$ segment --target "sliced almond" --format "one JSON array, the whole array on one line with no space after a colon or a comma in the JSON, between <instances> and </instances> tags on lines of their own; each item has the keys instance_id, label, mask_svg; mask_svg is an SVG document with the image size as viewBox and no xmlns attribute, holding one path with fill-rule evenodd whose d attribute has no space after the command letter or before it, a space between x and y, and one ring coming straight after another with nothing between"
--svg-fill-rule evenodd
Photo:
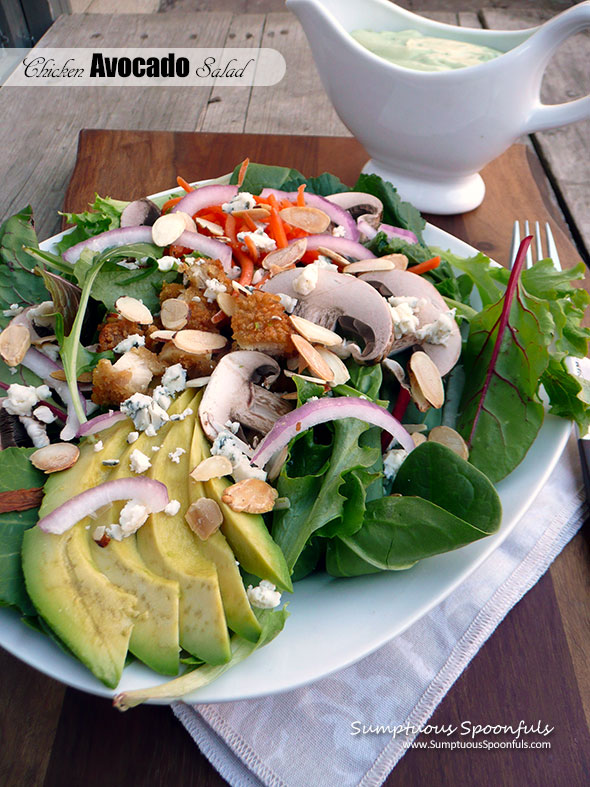
<instances>
[{"instance_id":1,"label":"sliced almond","mask_svg":"<svg viewBox=\"0 0 590 787\"><path fill-rule=\"evenodd\" d=\"M152 226L152 239L155 245L162 247L168 246L176 242L186 229L185 219L183 217L182 212L175 212L166 214L159 217Z\"/></svg>"},{"instance_id":2,"label":"sliced almond","mask_svg":"<svg viewBox=\"0 0 590 787\"><path fill-rule=\"evenodd\" d=\"M304 364L304 368L309 368L312 373L326 382L332 382L335 377L329 365L322 358L316 349L302 336L298 334L292 334L291 339L296 348L300 358Z\"/></svg>"},{"instance_id":3,"label":"sliced almond","mask_svg":"<svg viewBox=\"0 0 590 787\"><path fill-rule=\"evenodd\" d=\"M351 264L349 260L345 257L338 253L326 247L320 246L317 250L319 254L327 257L337 264L343 267Z\"/></svg>"},{"instance_id":4,"label":"sliced almond","mask_svg":"<svg viewBox=\"0 0 590 787\"><path fill-rule=\"evenodd\" d=\"M211 376L204 376L202 377L194 378L186 382L186 388L197 388L207 386L211 379Z\"/></svg>"},{"instance_id":5,"label":"sliced almond","mask_svg":"<svg viewBox=\"0 0 590 787\"><path fill-rule=\"evenodd\" d=\"M333 372L333 379L331 383L333 386L345 384L350 378L350 374L344 362L333 352L323 347L316 347L315 349L321 357L327 364Z\"/></svg>"},{"instance_id":6,"label":"sliced almond","mask_svg":"<svg viewBox=\"0 0 590 787\"><path fill-rule=\"evenodd\" d=\"M414 382L419 388L425 400L438 410L444 403L444 389L440 373L436 365L426 353L419 351L413 353L409 361L409 366L411 370ZM412 393L414 393L415 385L412 385Z\"/></svg>"},{"instance_id":7,"label":"sliced almond","mask_svg":"<svg viewBox=\"0 0 590 787\"><path fill-rule=\"evenodd\" d=\"M122 296L117 299L115 306L118 312L126 319L130 321L145 325L153 323L153 317L149 309L139 300L130 296Z\"/></svg>"},{"instance_id":8,"label":"sliced almond","mask_svg":"<svg viewBox=\"0 0 590 787\"><path fill-rule=\"evenodd\" d=\"M268 217L270 213L270 209L264 205L260 205L256 207L244 210L232 211L232 215L238 218L244 218L247 216L253 220L259 220Z\"/></svg>"},{"instance_id":9,"label":"sliced almond","mask_svg":"<svg viewBox=\"0 0 590 787\"><path fill-rule=\"evenodd\" d=\"M284 375L289 378L293 378L296 377L303 380L320 385L325 385L326 381L317 377L314 377L296 372L287 370L284 370ZM283 398L292 398L291 393L283 394ZM295 392L295 398L297 398L297 394Z\"/></svg>"},{"instance_id":10,"label":"sliced almond","mask_svg":"<svg viewBox=\"0 0 590 787\"><path fill-rule=\"evenodd\" d=\"M446 446L463 459L467 461L469 457L469 449L463 437L455 430L447 426L437 426L432 429L428 436L428 440L442 444Z\"/></svg>"},{"instance_id":11,"label":"sliced almond","mask_svg":"<svg viewBox=\"0 0 590 787\"><path fill-rule=\"evenodd\" d=\"M208 481L214 478L220 478L231 474L233 467L231 462L227 457L219 455L214 455L202 460L193 470L189 475L193 480L203 482Z\"/></svg>"},{"instance_id":12,"label":"sliced almond","mask_svg":"<svg viewBox=\"0 0 590 787\"><path fill-rule=\"evenodd\" d=\"M181 329L187 324L189 313L189 306L187 302L178 298L169 298L162 302L160 318L165 329L176 331Z\"/></svg>"},{"instance_id":13,"label":"sliced almond","mask_svg":"<svg viewBox=\"0 0 590 787\"><path fill-rule=\"evenodd\" d=\"M405 254L397 253L393 253L395 254L386 255L380 258L382 260L386 260L391 261L394 265L396 269L401 270L406 270L408 266L408 258Z\"/></svg>"},{"instance_id":14,"label":"sliced almond","mask_svg":"<svg viewBox=\"0 0 590 787\"><path fill-rule=\"evenodd\" d=\"M273 275L289 268L301 260L307 249L307 238L301 238L286 247L277 249L270 252L265 256L262 262L262 267L267 270L271 271Z\"/></svg>"},{"instance_id":15,"label":"sliced almond","mask_svg":"<svg viewBox=\"0 0 590 787\"><path fill-rule=\"evenodd\" d=\"M334 332L326 328L301 317L291 314L289 317L290 322L298 333L312 343L329 347L342 344L342 338Z\"/></svg>"},{"instance_id":16,"label":"sliced almond","mask_svg":"<svg viewBox=\"0 0 590 787\"><path fill-rule=\"evenodd\" d=\"M427 431L428 428L426 424L422 423L418 424L407 424L403 423L404 427L409 434L421 433Z\"/></svg>"},{"instance_id":17,"label":"sliced almond","mask_svg":"<svg viewBox=\"0 0 590 787\"><path fill-rule=\"evenodd\" d=\"M412 439L416 447L421 444L427 442L427 439L425 435L421 433L416 432L416 433L411 434Z\"/></svg>"},{"instance_id":18,"label":"sliced almond","mask_svg":"<svg viewBox=\"0 0 590 787\"><path fill-rule=\"evenodd\" d=\"M50 373L50 377L57 380L62 381L67 381L65 371L61 369L58 369ZM92 372L84 372L78 376L77 381L81 383L88 383L92 382Z\"/></svg>"},{"instance_id":19,"label":"sliced almond","mask_svg":"<svg viewBox=\"0 0 590 787\"><path fill-rule=\"evenodd\" d=\"M41 470L47 474L64 470L75 464L79 457L80 453L78 447L70 443L55 443L43 447L34 452L30 457L30 460L37 469Z\"/></svg>"},{"instance_id":20,"label":"sliced almond","mask_svg":"<svg viewBox=\"0 0 590 787\"><path fill-rule=\"evenodd\" d=\"M150 335L150 339L164 341L168 341L172 340L176 332L172 330L155 330Z\"/></svg>"},{"instance_id":21,"label":"sliced almond","mask_svg":"<svg viewBox=\"0 0 590 787\"><path fill-rule=\"evenodd\" d=\"M267 483L259 479L249 478L227 487L222 496L222 502L226 503L233 511L260 514L268 512L273 509L275 500L278 496L277 491Z\"/></svg>"},{"instance_id":22,"label":"sliced almond","mask_svg":"<svg viewBox=\"0 0 590 787\"><path fill-rule=\"evenodd\" d=\"M346 265L343 269L342 273L357 274L375 271L383 271L392 270L396 267L393 261L383 258L373 258L371 259L359 260Z\"/></svg>"},{"instance_id":23,"label":"sliced almond","mask_svg":"<svg viewBox=\"0 0 590 787\"><path fill-rule=\"evenodd\" d=\"M224 235L224 231L223 227L215 223L208 220L197 217L195 220L197 225L202 229L206 229L214 236L220 237Z\"/></svg>"},{"instance_id":24,"label":"sliced almond","mask_svg":"<svg viewBox=\"0 0 590 787\"><path fill-rule=\"evenodd\" d=\"M180 350L189 353L198 355L211 353L213 351L223 348L227 342L227 339L221 335L204 331L188 329L178 331L172 339L173 344Z\"/></svg>"},{"instance_id":25,"label":"sliced almond","mask_svg":"<svg viewBox=\"0 0 590 787\"><path fill-rule=\"evenodd\" d=\"M390 372L397 380L402 388L409 391L410 387L406 379L406 374L404 369L399 362L389 358L385 358L382 362L382 366Z\"/></svg>"},{"instance_id":26,"label":"sliced almond","mask_svg":"<svg viewBox=\"0 0 590 787\"><path fill-rule=\"evenodd\" d=\"M292 226L306 231L312 234L316 234L323 233L330 226L331 220L329 216L323 211L317 208L309 207L289 207L281 209L279 214L283 220Z\"/></svg>"},{"instance_id":27,"label":"sliced almond","mask_svg":"<svg viewBox=\"0 0 590 787\"><path fill-rule=\"evenodd\" d=\"M424 396L413 372L409 368L408 373L408 377L410 386L409 388L413 402L420 412L426 412L430 409L431 405Z\"/></svg>"},{"instance_id":28,"label":"sliced almond","mask_svg":"<svg viewBox=\"0 0 590 787\"><path fill-rule=\"evenodd\" d=\"M275 453L270 459L266 468L268 481L273 481L278 477L286 461L288 454L288 446L285 446Z\"/></svg>"},{"instance_id":29,"label":"sliced almond","mask_svg":"<svg viewBox=\"0 0 590 787\"><path fill-rule=\"evenodd\" d=\"M8 366L14 367L21 363L31 345L31 338L29 330L25 325L17 324L11 324L4 329L0 334L0 355Z\"/></svg>"},{"instance_id":30,"label":"sliced almond","mask_svg":"<svg viewBox=\"0 0 590 787\"><path fill-rule=\"evenodd\" d=\"M219 504L214 500L203 497L200 498L189 507L185 515L185 519L193 532L202 540L207 540L214 533L218 530L223 521L223 516Z\"/></svg>"},{"instance_id":31,"label":"sliced almond","mask_svg":"<svg viewBox=\"0 0 590 787\"><path fill-rule=\"evenodd\" d=\"M50 343L56 342L57 338L55 334L50 335L42 336L32 338L31 343L36 346L41 346L45 344Z\"/></svg>"},{"instance_id":32,"label":"sliced almond","mask_svg":"<svg viewBox=\"0 0 590 787\"><path fill-rule=\"evenodd\" d=\"M196 224L194 219L188 213L181 211L176 211L174 215L181 216L184 222L185 229L192 232L196 232L197 230Z\"/></svg>"},{"instance_id":33,"label":"sliced almond","mask_svg":"<svg viewBox=\"0 0 590 787\"><path fill-rule=\"evenodd\" d=\"M226 315L231 317L235 313L237 304L236 300L237 299L227 292L217 293L217 302L222 312Z\"/></svg>"}]
</instances>

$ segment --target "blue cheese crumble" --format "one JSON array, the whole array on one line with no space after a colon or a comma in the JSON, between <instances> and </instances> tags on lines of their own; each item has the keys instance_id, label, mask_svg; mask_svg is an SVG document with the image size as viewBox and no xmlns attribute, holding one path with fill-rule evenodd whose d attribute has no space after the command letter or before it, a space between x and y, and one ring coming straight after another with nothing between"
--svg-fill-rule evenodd
<instances>
[{"instance_id":1,"label":"blue cheese crumble","mask_svg":"<svg viewBox=\"0 0 590 787\"><path fill-rule=\"evenodd\" d=\"M250 584L247 589L247 596L252 606L262 609L271 609L276 607L280 604L281 598L281 593L276 590L276 586L267 580L262 580L258 586L254 587Z\"/></svg>"},{"instance_id":2,"label":"blue cheese crumble","mask_svg":"<svg viewBox=\"0 0 590 787\"><path fill-rule=\"evenodd\" d=\"M145 336L138 334L132 334L119 342L113 349L114 353L123 354L129 351L135 347L141 347L145 346Z\"/></svg>"}]
</instances>

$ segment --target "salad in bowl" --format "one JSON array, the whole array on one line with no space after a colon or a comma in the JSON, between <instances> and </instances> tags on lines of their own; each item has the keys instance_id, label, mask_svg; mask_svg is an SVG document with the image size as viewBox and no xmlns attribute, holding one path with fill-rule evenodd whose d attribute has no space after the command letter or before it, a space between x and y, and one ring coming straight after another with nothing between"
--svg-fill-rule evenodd
<instances>
[{"instance_id":1,"label":"salad in bowl","mask_svg":"<svg viewBox=\"0 0 590 787\"><path fill-rule=\"evenodd\" d=\"M311 574L324 573L341 583L384 572L411 570L418 562L482 540L499 530L503 513L495 485L521 463L537 437L547 411L588 427L590 398L586 383L570 373L566 358L586 355L590 331L580 325L589 296L573 283L584 276L583 264L561 273L546 259L524 270L525 241L510 273L480 254L465 259L425 243L423 218L377 175L362 175L352 189L328 173L309 179L294 170L245 162L226 181L194 186L181 179L172 192L129 202L98 196L88 212L65 215L72 229L38 246L30 207L8 219L0 230L1 357L0 462L4 462L0 512L4 551L1 562L0 601L86 666L99 681L115 691L128 661L136 660L168 679L160 685L122 690L113 701L122 710L147 700L171 700L206 685L277 636L287 623L287 600Z\"/></svg>"}]
</instances>

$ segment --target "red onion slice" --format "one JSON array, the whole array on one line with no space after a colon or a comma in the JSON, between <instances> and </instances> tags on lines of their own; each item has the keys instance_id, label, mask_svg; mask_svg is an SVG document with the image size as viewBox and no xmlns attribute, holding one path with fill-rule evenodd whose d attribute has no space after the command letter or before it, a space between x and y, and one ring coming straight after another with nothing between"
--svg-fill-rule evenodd
<instances>
[{"instance_id":1,"label":"red onion slice","mask_svg":"<svg viewBox=\"0 0 590 787\"><path fill-rule=\"evenodd\" d=\"M225 271L229 272L232 266L232 252L231 247L219 241L199 233L186 230L176 242L176 245L182 246L200 252L213 259L219 259Z\"/></svg>"},{"instance_id":2,"label":"red onion slice","mask_svg":"<svg viewBox=\"0 0 590 787\"><path fill-rule=\"evenodd\" d=\"M168 492L166 485L153 479L141 476L130 478L123 478L112 480L78 494L39 520L38 525L44 532L58 535L62 534L86 517L94 513L104 506L109 505L116 501L133 499L147 508L150 513L162 511L169 502Z\"/></svg>"},{"instance_id":3,"label":"red onion slice","mask_svg":"<svg viewBox=\"0 0 590 787\"><path fill-rule=\"evenodd\" d=\"M307 243L307 251L317 250L320 247L324 247L340 254L353 260L361 260L375 257L375 255L364 246L358 242L345 238L337 237L327 234L315 234L306 237ZM298 241L295 239L289 242L289 246Z\"/></svg>"},{"instance_id":4,"label":"red onion slice","mask_svg":"<svg viewBox=\"0 0 590 787\"><path fill-rule=\"evenodd\" d=\"M418 243L418 238L412 231L390 225L381 223L377 231L380 232L384 232L390 236L395 236L403 239L410 243L414 244Z\"/></svg>"},{"instance_id":5,"label":"red onion slice","mask_svg":"<svg viewBox=\"0 0 590 787\"><path fill-rule=\"evenodd\" d=\"M355 222L350 213L320 195L304 192L305 204L310 207L318 208L328 215L334 224L344 227L346 232L344 237L353 241L358 241L360 234ZM278 199L286 199L292 201L297 200L298 192L287 192L269 188L264 188L259 196L266 198L272 194Z\"/></svg>"},{"instance_id":6,"label":"red onion slice","mask_svg":"<svg viewBox=\"0 0 590 787\"><path fill-rule=\"evenodd\" d=\"M171 212L181 211L193 216L202 209L213 206L219 206L231 200L238 192L238 187L235 185L210 185L197 188L190 192L177 203L173 208Z\"/></svg>"},{"instance_id":7,"label":"red onion slice","mask_svg":"<svg viewBox=\"0 0 590 787\"><path fill-rule=\"evenodd\" d=\"M86 249L96 252L102 252L107 249L129 244L140 243L152 243L152 228L148 226L136 226L110 230L93 237L85 240L66 250L62 256L69 263L74 264L79 258L82 252Z\"/></svg>"},{"instance_id":8,"label":"red onion slice","mask_svg":"<svg viewBox=\"0 0 590 787\"><path fill-rule=\"evenodd\" d=\"M76 436L80 437L95 434L108 428L120 421L125 420L128 416L124 413L120 411L110 411L110 412L97 416L81 425Z\"/></svg>"},{"instance_id":9,"label":"red onion slice","mask_svg":"<svg viewBox=\"0 0 590 787\"><path fill-rule=\"evenodd\" d=\"M329 397L314 401L310 401L278 419L272 428L258 446L250 462L262 468L274 454L290 442L293 437L318 424L344 418L354 418L379 427L396 439L409 454L414 448L414 443L410 435L396 418L384 408L368 400L355 397Z\"/></svg>"}]
</instances>

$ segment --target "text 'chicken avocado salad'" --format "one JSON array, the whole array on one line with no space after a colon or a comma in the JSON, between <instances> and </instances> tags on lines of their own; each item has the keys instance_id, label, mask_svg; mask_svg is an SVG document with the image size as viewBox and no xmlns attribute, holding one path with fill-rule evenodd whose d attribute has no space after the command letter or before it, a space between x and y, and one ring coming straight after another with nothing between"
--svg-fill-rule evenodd
<instances>
[{"instance_id":1,"label":"text 'chicken avocado salad'","mask_svg":"<svg viewBox=\"0 0 590 787\"><path fill-rule=\"evenodd\" d=\"M534 441L547 411L589 426L590 390L586 381L570 373L566 358L586 355L590 332L580 324L590 296L572 283L585 275L583 264L561 273L547 259L523 270L525 242L510 273L481 254L465 259L424 243L422 216L376 175L362 175L352 190L330 173L308 179L293 169L244 162L227 181L195 187L179 178L179 187L162 197L127 202L98 196L88 212L65 215L73 229L39 249L30 207L6 220L0 229L0 437L0 601L82 663L105 685L116 690L126 664L135 659L170 679L158 686L116 694L114 704L123 710L147 700L175 699L206 685L279 634L287 620L286 601L299 580L318 570L338 579L410 568L420 560L465 546L499 530L502 508L494 485L518 466Z\"/></svg>"}]
</instances>

